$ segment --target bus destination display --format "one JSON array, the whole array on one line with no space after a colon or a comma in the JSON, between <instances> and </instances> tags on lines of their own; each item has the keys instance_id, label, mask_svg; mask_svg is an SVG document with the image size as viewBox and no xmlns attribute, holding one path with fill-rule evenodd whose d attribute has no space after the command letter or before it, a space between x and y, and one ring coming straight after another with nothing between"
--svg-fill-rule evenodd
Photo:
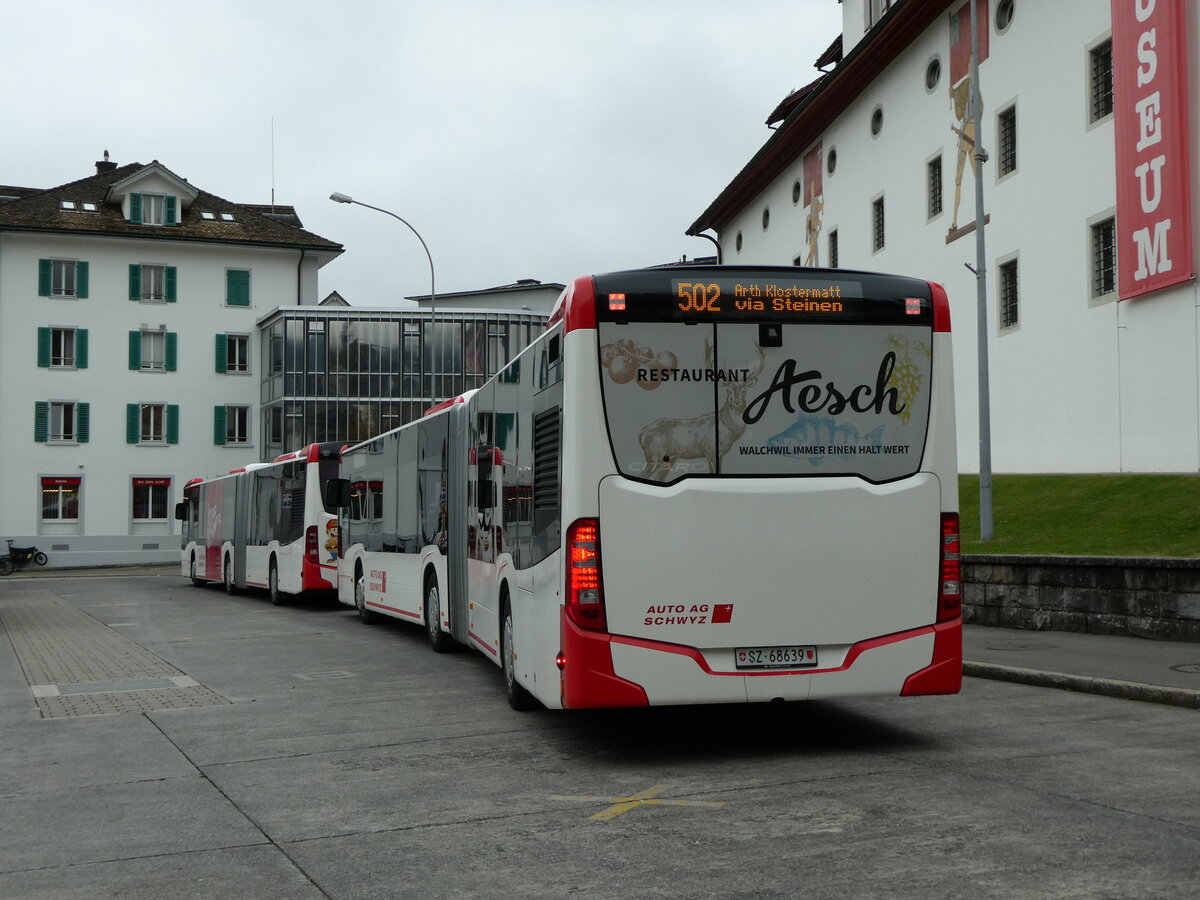
<instances>
[{"instance_id":1,"label":"bus destination display","mask_svg":"<svg viewBox=\"0 0 1200 900\"><path fill-rule=\"evenodd\" d=\"M805 280L781 281L762 281L747 279L715 279L701 282L674 280L672 286L678 312L681 316L710 315L719 317L768 313L819 314L842 314L847 312L847 300L859 299L863 296L861 283Z\"/></svg>"}]
</instances>

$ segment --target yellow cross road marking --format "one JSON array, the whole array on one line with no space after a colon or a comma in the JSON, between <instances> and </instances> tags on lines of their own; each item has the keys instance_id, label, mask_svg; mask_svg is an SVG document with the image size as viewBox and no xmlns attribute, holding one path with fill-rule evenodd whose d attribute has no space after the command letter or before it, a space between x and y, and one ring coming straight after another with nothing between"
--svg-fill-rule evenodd
<instances>
[{"instance_id":1,"label":"yellow cross road marking","mask_svg":"<svg viewBox=\"0 0 1200 900\"><path fill-rule=\"evenodd\" d=\"M657 785L627 797L567 796L554 796L550 799L572 801L604 802L612 804L609 808L590 817L596 820L607 821L641 805L666 805L684 807L702 807L717 808L725 806L725 802L662 799L657 796L667 789L667 785Z\"/></svg>"}]
</instances>

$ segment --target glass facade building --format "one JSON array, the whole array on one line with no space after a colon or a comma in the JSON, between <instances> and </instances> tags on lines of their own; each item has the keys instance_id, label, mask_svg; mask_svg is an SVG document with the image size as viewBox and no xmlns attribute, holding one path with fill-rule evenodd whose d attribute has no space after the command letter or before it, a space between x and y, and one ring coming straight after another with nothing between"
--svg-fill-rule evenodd
<instances>
[{"instance_id":1,"label":"glass facade building","mask_svg":"<svg viewBox=\"0 0 1200 900\"><path fill-rule=\"evenodd\" d=\"M268 460L312 442L334 441L359 442L419 418L431 405L483 384L531 342L544 328L548 315L540 312L440 311L435 315L426 309L371 310L349 307L295 307L277 309L258 323L261 346L261 459Z\"/></svg>"}]
</instances>

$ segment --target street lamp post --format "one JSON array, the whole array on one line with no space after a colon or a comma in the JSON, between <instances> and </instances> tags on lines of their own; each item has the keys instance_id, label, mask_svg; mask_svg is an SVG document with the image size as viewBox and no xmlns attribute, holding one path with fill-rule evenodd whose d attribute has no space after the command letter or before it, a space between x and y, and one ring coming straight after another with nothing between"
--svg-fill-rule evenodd
<instances>
[{"instance_id":1,"label":"street lamp post","mask_svg":"<svg viewBox=\"0 0 1200 900\"><path fill-rule=\"evenodd\" d=\"M330 199L336 202L357 205L383 213L396 219L405 225L416 236L425 252L429 263L431 283L431 329L436 336L436 286L434 264L428 246L418 231L405 219L392 211L355 200L350 196L339 192L335 192L330 195ZM433 400L437 400L437 391L433 390ZM439 373L434 372L432 378L437 378Z\"/></svg>"}]
</instances>

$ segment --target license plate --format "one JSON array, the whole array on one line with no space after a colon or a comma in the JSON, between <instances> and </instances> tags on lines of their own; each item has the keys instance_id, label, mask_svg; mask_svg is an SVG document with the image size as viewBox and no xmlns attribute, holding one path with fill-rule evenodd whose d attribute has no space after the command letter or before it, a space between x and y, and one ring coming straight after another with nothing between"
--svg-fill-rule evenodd
<instances>
[{"instance_id":1,"label":"license plate","mask_svg":"<svg viewBox=\"0 0 1200 900\"><path fill-rule=\"evenodd\" d=\"M816 667L817 663L816 647L811 646L779 646L771 647L737 648L735 652L736 668L741 669L762 669Z\"/></svg>"}]
</instances>

